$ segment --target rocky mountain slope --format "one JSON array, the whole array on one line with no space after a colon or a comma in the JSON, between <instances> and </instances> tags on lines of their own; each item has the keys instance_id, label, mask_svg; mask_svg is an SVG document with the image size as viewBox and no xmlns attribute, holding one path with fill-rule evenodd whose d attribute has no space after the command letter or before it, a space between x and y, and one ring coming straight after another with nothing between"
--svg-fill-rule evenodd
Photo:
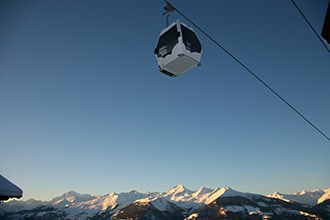
<instances>
[{"instance_id":1,"label":"rocky mountain slope","mask_svg":"<svg viewBox=\"0 0 330 220\"><path fill-rule=\"evenodd\" d=\"M94 196L87 194L81 194L71 191L64 194L49 201L43 201L31 200L23 201L17 200L0 204L0 218L4 220L27 219L81 219L79 220L92 219L98 220L105 219L187 219L293 219L330 219L330 189L321 190L317 190L310 192L305 191L291 195L276 193L266 196L258 194L239 192L227 187L211 189L202 187L196 191L192 191L186 188L182 184L170 189L166 192L142 193L135 191L120 193L112 193L101 196Z\"/></svg>"}]
</instances>

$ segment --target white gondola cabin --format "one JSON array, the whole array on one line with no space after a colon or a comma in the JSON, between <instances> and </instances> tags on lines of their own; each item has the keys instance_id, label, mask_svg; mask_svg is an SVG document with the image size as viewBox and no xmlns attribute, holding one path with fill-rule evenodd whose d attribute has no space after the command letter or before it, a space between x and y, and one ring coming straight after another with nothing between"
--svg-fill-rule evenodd
<instances>
[{"instance_id":1,"label":"white gondola cabin","mask_svg":"<svg viewBox=\"0 0 330 220\"><path fill-rule=\"evenodd\" d=\"M182 74L196 66L200 65L201 56L202 52L202 48L201 44L194 31L178 20L161 31L159 39L154 52L156 57L158 61L160 71L165 74L169 76L174 77L178 76Z\"/></svg>"}]
</instances>

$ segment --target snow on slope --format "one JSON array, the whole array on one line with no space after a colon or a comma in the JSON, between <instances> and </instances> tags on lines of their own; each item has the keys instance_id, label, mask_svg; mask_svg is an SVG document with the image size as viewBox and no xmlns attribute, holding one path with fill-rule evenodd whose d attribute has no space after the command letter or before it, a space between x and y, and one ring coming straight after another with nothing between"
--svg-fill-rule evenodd
<instances>
[{"instance_id":1,"label":"snow on slope","mask_svg":"<svg viewBox=\"0 0 330 220\"><path fill-rule=\"evenodd\" d=\"M277 198L288 202L291 201L292 201L312 206L319 204L328 199L330 199L330 188L322 190L305 191L304 189L303 191L292 194L283 194L276 192L273 193L267 196L271 198Z\"/></svg>"},{"instance_id":2,"label":"snow on slope","mask_svg":"<svg viewBox=\"0 0 330 220\"><path fill-rule=\"evenodd\" d=\"M325 201L326 200L330 199L330 188L323 190L324 192L324 194L318 199L317 204L319 204Z\"/></svg>"},{"instance_id":3,"label":"snow on slope","mask_svg":"<svg viewBox=\"0 0 330 220\"><path fill-rule=\"evenodd\" d=\"M138 200L137 200L134 202L141 203L150 203L157 209L161 211L171 211L172 208L168 200L164 198L158 197L154 198L146 198Z\"/></svg>"},{"instance_id":4,"label":"snow on slope","mask_svg":"<svg viewBox=\"0 0 330 220\"><path fill-rule=\"evenodd\" d=\"M193 196L194 192L186 188L181 184L180 184L175 187L172 188L165 193L162 193L158 194L158 197L164 198L178 206L183 208L187 210L194 209L202 206L202 204L199 204L196 199L197 198Z\"/></svg>"},{"instance_id":5,"label":"snow on slope","mask_svg":"<svg viewBox=\"0 0 330 220\"><path fill-rule=\"evenodd\" d=\"M267 195L267 197L272 198L280 199L287 202L290 202L290 200L288 199L283 195L278 192L274 192L274 193Z\"/></svg>"},{"instance_id":6,"label":"snow on slope","mask_svg":"<svg viewBox=\"0 0 330 220\"><path fill-rule=\"evenodd\" d=\"M252 194L253 195L255 194L244 193L236 191L228 187L222 187L224 188L216 189L214 192L206 201L206 202L204 203L209 204L215 200L216 199L220 197L229 197L238 196L250 198Z\"/></svg>"},{"instance_id":7,"label":"snow on slope","mask_svg":"<svg viewBox=\"0 0 330 220\"><path fill-rule=\"evenodd\" d=\"M200 187L197 191L192 194L192 196L197 197L202 196L213 191L212 189L204 187Z\"/></svg>"},{"instance_id":8,"label":"snow on slope","mask_svg":"<svg viewBox=\"0 0 330 220\"><path fill-rule=\"evenodd\" d=\"M122 193L116 194L118 193L112 193L107 196L104 200L102 206L102 210L104 210L108 207L112 207L110 208L112 209L125 206L135 201L136 200L148 197L151 195L148 193L140 193L134 190L131 191Z\"/></svg>"}]
</instances>

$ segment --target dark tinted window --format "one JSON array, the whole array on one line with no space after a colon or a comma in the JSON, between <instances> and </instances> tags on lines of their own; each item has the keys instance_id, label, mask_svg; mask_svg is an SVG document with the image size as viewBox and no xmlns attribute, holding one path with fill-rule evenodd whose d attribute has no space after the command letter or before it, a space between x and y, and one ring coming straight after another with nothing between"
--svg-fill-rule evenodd
<instances>
[{"instance_id":1,"label":"dark tinted window","mask_svg":"<svg viewBox=\"0 0 330 220\"><path fill-rule=\"evenodd\" d=\"M192 52L201 52L201 45L195 33L189 29L182 25L181 26L183 37L183 42L185 45L187 50L188 50Z\"/></svg>"},{"instance_id":2,"label":"dark tinted window","mask_svg":"<svg viewBox=\"0 0 330 220\"><path fill-rule=\"evenodd\" d=\"M155 51L155 55L156 53L158 57L164 57L169 54L171 54L173 48L178 42L178 35L179 33L177 31L176 25L175 25L162 35L160 37L157 45Z\"/></svg>"}]
</instances>

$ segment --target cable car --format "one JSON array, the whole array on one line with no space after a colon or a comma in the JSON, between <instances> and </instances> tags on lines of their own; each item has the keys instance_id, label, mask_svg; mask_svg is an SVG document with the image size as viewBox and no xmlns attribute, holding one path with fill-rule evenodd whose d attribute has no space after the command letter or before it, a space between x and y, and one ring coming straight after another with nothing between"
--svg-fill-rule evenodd
<instances>
[{"instance_id":1,"label":"cable car","mask_svg":"<svg viewBox=\"0 0 330 220\"><path fill-rule=\"evenodd\" d=\"M158 42L154 51L156 57L158 62L160 71L165 74L169 76L174 77L178 76L182 74L196 66L200 65L201 56L202 52L202 47L200 42L198 38L192 28L190 28L178 20L161 31Z\"/></svg>"}]
</instances>

